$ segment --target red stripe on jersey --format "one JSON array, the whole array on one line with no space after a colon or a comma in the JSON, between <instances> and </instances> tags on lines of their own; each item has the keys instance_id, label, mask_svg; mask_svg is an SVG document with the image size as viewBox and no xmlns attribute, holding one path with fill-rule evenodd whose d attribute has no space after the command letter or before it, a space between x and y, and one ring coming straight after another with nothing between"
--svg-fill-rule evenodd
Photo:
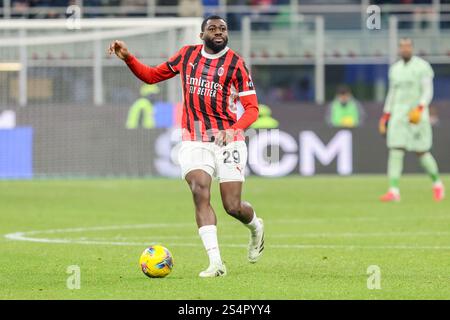
<instances>
[{"instance_id":1,"label":"red stripe on jersey","mask_svg":"<svg viewBox=\"0 0 450 320\"><path fill-rule=\"evenodd\" d=\"M211 121L210 123L209 117L206 113L206 108L204 96L203 97L200 91L204 89L201 85L197 87L194 87L196 92L192 93L194 97L194 101L193 110L197 114L197 118L201 121L201 131L200 135L196 138L202 141L207 141L206 132L211 126ZM203 74L206 67L205 63L207 59L200 53L201 57L197 64L195 72L195 78L202 80L204 79Z\"/></svg>"},{"instance_id":2,"label":"red stripe on jersey","mask_svg":"<svg viewBox=\"0 0 450 320\"><path fill-rule=\"evenodd\" d=\"M179 64L179 68L181 75L182 86L183 94L183 110L182 123L183 139L192 139L190 135L191 130L193 133L194 118L192 113L189 107L189 98L188 93L186 90L186 78L185 76L189 58L192 56L197 46L189 46L183 53L182 62L180 66Z\"/></svg>"},{"instance_id":3,"label":"red stripe on jersey","mask_svg":"<svg viewBox=\"0 0 450 320\"><path fill-rule=\"evenodd\" d=\"M189 83L188 83L186 79L187 108L192 114L194 122L193 123L190 134L192 140L201 141L202 136L202 132L204 132L204 122L203 118L197 111L196 107L199 103L198 95L196 93L197 88ZM201 46L198 46L191 56L189 57L187 62L185 76L189 75L189 80L198 78L198 71L202 69L199 66L199 61L204 58L201 53Z\"/></svg>"},{"instance_id":4,"label":"red stripe on jersey","mask_svg":"<svg viewBox=\"0 0 450 320\"><path fill-rule=\"evenodd\" d=\"M222 111L225 115L228 120L228 124L227 128L230 128L237 120L237 112L235 103L236 97L231 97L233 92L232 87L234 87L233 76L234 78L236 68L240 57L233 53L231 59L230 63L228 65L226 80L225 86L226 90L224 90L224 97L226 100L222 102ZM234 93L237 97L237 89ZM233 106L229 104L234 104Z\"/></svg>"},{"instance_id":5,"label":"red stripe on jersey","mask_svg":"<svg viewBox=\"0 0 450 320\"><path fill-rule=\"evenodd\" d=\"M221 94L216 101L216 105L215 107L219 114L221 119L223 119L223 125L224 129L230 128L232 124L230 122L231 120L226 110L229 103L228 93L230 89L228 84L232 82L230 78L228 77L229 73L230 66L234 56L235 56L233 52L229 50L225 56L225 60L223 64L223 73L220 78L222 83L224 83L224 87Z\"/></svg>"}]
</instances>

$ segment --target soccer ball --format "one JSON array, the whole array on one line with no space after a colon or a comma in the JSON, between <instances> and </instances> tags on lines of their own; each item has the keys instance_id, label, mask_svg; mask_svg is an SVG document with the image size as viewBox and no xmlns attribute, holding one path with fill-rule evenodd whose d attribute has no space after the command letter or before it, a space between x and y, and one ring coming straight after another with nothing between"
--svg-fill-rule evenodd
<instances>
[{"instance_id":1,"label":"soccer ball","mask_svg":"<svg viewBox=\"0 0 450 320\"><path fill-rule=\"evenodd\" d=\"M152 245L144 250L140 258L139 262L141 269L146 276L153 278L158 278L167 276L171 271L173 267L173 259L170 251L166 248L160 245Z\"/></svg>"}]
</instances>

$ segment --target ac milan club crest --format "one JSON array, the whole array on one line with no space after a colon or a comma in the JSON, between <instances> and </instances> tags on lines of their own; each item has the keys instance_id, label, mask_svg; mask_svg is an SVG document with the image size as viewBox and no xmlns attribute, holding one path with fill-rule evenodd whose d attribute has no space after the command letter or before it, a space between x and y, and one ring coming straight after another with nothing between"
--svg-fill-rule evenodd
<instances>
[{"instance_id":1,"label":"ac milan club crest","mask_svg":"<svg viewBox=\"0 0 450 320\"><path fill-rule=\"evenodd\" d=\"M222 67L220 67L217 72L219 76L222 76L224 73L224 68Z\"/></svg>"}]
</instances>

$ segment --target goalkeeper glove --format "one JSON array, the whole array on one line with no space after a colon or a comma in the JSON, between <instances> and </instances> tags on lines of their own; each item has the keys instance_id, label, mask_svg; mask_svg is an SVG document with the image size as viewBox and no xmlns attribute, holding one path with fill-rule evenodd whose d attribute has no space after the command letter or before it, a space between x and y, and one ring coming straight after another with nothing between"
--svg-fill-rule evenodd
<instances>
[{"instance_id":1,"label":"goalkeeper glove","mask_svg":"<svg viewBox=\"0 0 450 320\"><path fill-rule=\"evenodd\" d=\"M381 135L385 135L387 130L388 122L390 117L390 113L383 113L383 114L379 121L379 131Z\"/></svg>"},{"instance_id":2,"label":"goalkeeper glove","mask_svg":"<svg viewBox=\"0 0 450 320\"><path fill-rule=\"evenodd\" d=\"M409 113L409 122L413 124L417 124L420 122L422 114L424 107L421 105L419 105L411 110Z\"/></svg>"}]
</instances>

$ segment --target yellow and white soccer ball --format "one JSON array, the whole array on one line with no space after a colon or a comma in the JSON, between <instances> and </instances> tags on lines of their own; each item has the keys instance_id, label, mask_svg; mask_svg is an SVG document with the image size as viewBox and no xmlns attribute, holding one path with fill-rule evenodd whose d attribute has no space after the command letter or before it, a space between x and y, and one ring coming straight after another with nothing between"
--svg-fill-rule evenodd
<instances>
[{"instance_id":1,"label":"yellow and white soccer ball","mask_svg":"<svg viewBox=\"0 0 450 320\"><path fill-rule=\"evenodd\" d=\"M159 278L167 276L171 271L173 267L173 257L168 249L160 245L152 245L144 250L140 258L139 262L141 269L146 276L153 278Z\"/></svg>"}]
</instances>

